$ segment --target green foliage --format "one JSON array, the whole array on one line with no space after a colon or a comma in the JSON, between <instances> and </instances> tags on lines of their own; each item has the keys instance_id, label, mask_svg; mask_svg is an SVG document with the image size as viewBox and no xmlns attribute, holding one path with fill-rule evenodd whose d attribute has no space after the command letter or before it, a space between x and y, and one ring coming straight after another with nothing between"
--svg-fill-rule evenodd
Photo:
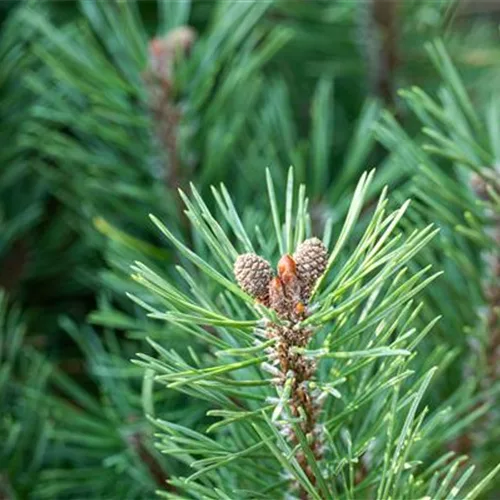
<instances>
[{"instance_id":1,"label":"green foliage","mask_svg":"<svg viewBox=\"0 0 500 500\"><path fill-rule=\"evenodd\" d=\"M61 366L44 358L31 346L22 343L29 326L17 308L9 305L2 293L0 313L0 409L2 417L0 424L0 438L3 444L0 459L1 492L9 498L81 498L82 494L94 498L141 498L152 495L154 491L168 476L168 472L178 470L174 463L163 461L153 446L152 427L142 416L148 398L152 398L147 384L142 382L142 371L131 366L127 360L133 353L127 343L119 343L115 334L108 331L103 341L88 327L80 331L76 324L67 319L62 320L62 327L80 345L91 380L82 385L75 377L83 366L78 358L70 358ZM195 411L182 415L183 399L169 397L154 396L154 403L172 418L194 423L198 417ZM45 339L38 337L38 344Z\"/></svg>"},{"instance_id":2,"label":"green foliage","mask_svg":"<svg viewBox=\"0 0 500 500\"><path fill-rule=\"evenodd\" d=\"M498 326L495 298L498 288L498 260L500 253L498 234L499 207L498 202L498 146L495 138L500 117L497 99L494 93L482 106L473 104L460 76L441 42L428 46L430 55L443 80L443 85L435 99L419 88L401 91L401 95L422 122L422 136L411 140L401 126L386 113L376 133L386 147L394 151L395 161L406 166L409 172L416 172L405 192L414 199L413 209L415 221L433 221L440 229L440 234L433 245L421 254L421 262L432 263L445 271L446 279L438 283L427 300L429 315L441 313L444 318L437 327L437 332L448 344L460 347L460 362L453 365L450 371L455 390L462 391L488 407L488 417L481 420L472 437L482 462L495 464L498 460L498 437L496 431L499 418L495 403L500 387L498 380L490 374L495 372L496 330ZM469 389L461 389L464 382Z\"/></svg>"},{"instance_id":3,"label":"green foliage","mask_svg":"<svg viewBox=\"0 0 500 500\"><path fill-rule=\"evenodd\" d=\"M21 355L26 328L19 309L8 304L4 291L0 295L0 388L0 438L2 445L0 456L0 493L7 498L25 497L34 487L44 460L51 424L46 418L46 414L40 407L48 374L47 367L43 361L32 353ZM23 378L19 378L19 373L23 373Z\"/></svg>"},{"instance_id":4,"label":"green foliage","mask_svg":"<svg viewBox=\"0 0 500 500\"><path fill-rule=\"evenodd\" d=\"M152 221L197 271L195 276L184 265L177 268L186 284L178 288L139 262L134 266L135 279L157 295L163 307L143 303L138 297L130 296L145 307L151 317L184 327L192 337L203 337L209 351L200 357L192 352L185 357L167 344L150 341L157 355L140 354L137 363L154 372L154 381L210 404L209 416L219 417L206 431L209 436L161 418L153 420L161 430L159 449L194 468L192 475L171 482L194 498L252 498L273 495L295 483L312 498L356 498L363 496L382 498L447 498L450 494L472 499L487 481L471 487L469 494L459 492L474 468L459 468L465 457L443 452L443 447L458 434L465 422L449 428L449 412L438 412L419 406L432 377L447 355L436 347L427 362L419 362L417 348L438 318L420 329L415 322L423 306L416 301L420 292L437 277L426 268L409 274L407 264L436 234L430 226L406 235L397 227L409 203L388 214L385 190L381 195L365 231L356 243L351 235L374 173L361 176L339 238L331 251L326 272L316 286L307 316L296 328L313 327L313 337L307 346L294 352L317 362L316 374L311 383L325 401L317 431L323 447L321 461L309 449L311 436L301 434L299 420L287 411L289 391L276 392L274 379L279 371L271 355L275 339L265 337L266 322L280 323L274 312L256 304L233 284L230 256L253 250L275 260L280 250L292 251L291 244L309 236L303 186L296 201L291 170L286 197L285 223L281 223L273 201L277 198L269 179L270 211L274 211L276 243L271 254L256 246L234 210L226 210L231 201L227 197L219 215L212 214L193 187L191 199L185 197L188 214L212 256L206 261L187 248L155 217ZM298 444L289 442L277 424L292 426L298 434ZM296 459L298 452L303 452L314 474L314 483ZM206 294L211 287L203 285L205 278L217 284L212 293ZM212 192L218 201L226 191L224 186ZM292 217L294 200L299 211ZM220 223L232 230L224 233Z\"/></svg>"},{"instance_id":5,"label":"green foliage","mask_svg":"<svg viewBox=\"0 0 500 500\"><path fill-rule=\"evenodd\" d=\"M387 11L380 27L368 3L270 0L255 2L85 2L18 2L3 25L0 47L0 139L0 284L25 312L0 299L0 495L16 498L150 498L156 491L169 498L278 498L291 491L314 498L483 498L493 486L498 462L498 381L491 373L496 308L490 298L496 284L492 264L497 257L499 131L496 25L483 17L465 22L454 1L406 2L397 6L395 37L380 37L395 12ZM311 236L319 235L330 251L330 262L299 328L315 330L310 344L293 352L318 364L311 390L324 401L317 431L323 436L321 460L287 401L294 387L293 376L286 376L281 386L263 364L278 344L266 335L266 325L282 323L275 310L256 303L235 284L232 265L239 254L252 251L273 262ZM154 48L171 41L176 28L195 27L195 41L157 59ZM411 86L396 96L374 91L387 82L389 87ZM392 55L398 56L386 79L380 69ZM429 59L423 44L437 35L444 39L428 46ZM375 164L379 174L361 174Z\"/></svg>"}]
</instances>

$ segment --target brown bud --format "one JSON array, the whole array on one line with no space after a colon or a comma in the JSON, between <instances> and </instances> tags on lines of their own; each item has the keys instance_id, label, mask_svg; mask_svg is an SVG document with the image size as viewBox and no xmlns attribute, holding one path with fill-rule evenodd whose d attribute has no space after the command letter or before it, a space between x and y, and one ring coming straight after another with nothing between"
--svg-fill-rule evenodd
<instances>
[{"instance_id":1,"label":"brown bud","mask_svg":"<svg viewBox=\"0 0 500 500\"><path fill-rule=\"evenodd\" d=\"M283 255L280 260L277 267L278 271L278 275L282 282L286 283L292 280L296 275L296 263L290 255Z\"/></svg>"}]
</instances>

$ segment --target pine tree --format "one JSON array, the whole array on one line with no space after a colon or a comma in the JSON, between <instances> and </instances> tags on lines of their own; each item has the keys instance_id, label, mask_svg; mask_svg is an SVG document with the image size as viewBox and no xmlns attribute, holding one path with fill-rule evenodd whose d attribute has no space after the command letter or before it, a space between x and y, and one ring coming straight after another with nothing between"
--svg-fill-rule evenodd
<instances>
[{"instance_id":1,"label":"pine tree","mask_svg":"<svg viewBox=\"0 0 500 500\"><path fill-rule=\"evenodd\" d=\"M212 190L219 209L213 214L193 186L191 198L183 195L189 217L207 247L207 260L185 247L155 216L151 220L184 257L185 263L177 268L185 284L176 286L140 262L134 264L134 278L157 296L162 307L144 302L139 296L130 296L156 319L183 326L194 337L203 337L208 349L201 355L180 352L166 344L150 340L157 356L140 354L137 363L154 373L155 382L210 404L207 415L216 418L202 433L160 417L149 416L160 430L158 448L193 468L190 476L175 478L169 482L192 498L254 498L279 496L282 491L301 498L421 498L476 497L498 471L499 466L465 492L461 492L475 467L463 468L465 456L443 451L468 423L450 408L444 411L421 404L432 378L441 375L447 354L436 345L428 359L420 360L417 349L439 318L423 323L418 319L425 307L419 300L420 294L440 273L430 273L429 265L409 274L411 259L437 235L433 225L407 232L399 228L409 202L388 214L388 200L384 189L364 231L354 242L352 233L363 207L374 172L362 175L339 236L332 248L312 235L303 184L295 192L292 169L288 176L283 225L272 180L268 174L269 216L274 222L273 242L264 247L253 243L258 226L247 232L223 187ZM278 261L276 275L269 263ZM177 494L165 493L166 498L178 498Z\"/></svg>"},{"instance_id":2,"label":"pine tree","mask_svg":"<svg viewBox=\"0 0 500 500\"><path fill-rule=\"evenodd\" d=\"M465 29L454 2L279 2L221 2L95 2L55 3L19 2L2 26L0 79L3 117L0 183L0 284L23 313L1 295L0 378L1 431L0 494L12 498L150 498L156 491L171 498L279 498L288 495L316 498L474 498L498 489L498 345L498 117L494 23L480 18ZM446 39L429 47L429 58L422 43L438 35ZM377 175L361 173L370 165L379 165ZM268 165L268 206L263 183ZM135 260L134 281L129 280L130 264ZM156 225L147 223L147 213L154 213ZM293 175L281 167L293 164Z\"/></svg>"}]
</instances>

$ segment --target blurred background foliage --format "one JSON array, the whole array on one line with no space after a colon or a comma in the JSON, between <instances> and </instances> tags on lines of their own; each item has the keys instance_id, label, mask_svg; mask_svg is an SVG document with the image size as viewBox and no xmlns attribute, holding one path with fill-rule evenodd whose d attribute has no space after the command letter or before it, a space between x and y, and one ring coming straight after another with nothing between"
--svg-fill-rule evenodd
<instances>
[{"instance_id":1,"label":"blurred background foliage","mask_svg":"<svg viewBox=\"0 0 500 500\"><path fill-rule=\"evenodd\" d=\"M1 431L0 494L10 498L145 498L183 468L179 462L161 457L152 444L152 428L144 418L153 397L164 418L203 429L207 424L204 407L172 392L151 392L152 381L128 361L137 351L149 352L144 338L166 338L181 351L203 356L203 347L180 328L153 322L124 295L128 291L145 298L146 292L128 279L130 264L139 252L146 265L175 280L178 258L146 218L153 212L202 257L208 251L190 227L176 188L188 189L191 182L210 201L210 186L224 182L252 235L265 247L272 222L263 204L265 168L269 166L281 193L289 164L294 166L297 182L307 182L313 232L337 235L360 173L376 165L379 171L370 194L372 199L386 183L397 192L398 199L413 196L412 223L434 222L442 229L440 238L420 258L447 273L427 294L427 318L444 315L423 350L449 350L447 374L430 398L438 402L455 393L468 373L468 384L457 398L464 400L497 390L483 384L489 328L480 313L488 304L483 285L489 272L480 256L492 246L485 232L490 225L470 191L469 176L500 160L498 148L499 14L488 2L417 1L353 2L260 0L246 2L208 1L98 1L60 2L1 2L0 81L1 116L0 185L0 287L5 290L1 305ZM475 453L486 467L498 460L499 421L491 417L487 428L464 452Z\"/></svg>"}]
</instances>

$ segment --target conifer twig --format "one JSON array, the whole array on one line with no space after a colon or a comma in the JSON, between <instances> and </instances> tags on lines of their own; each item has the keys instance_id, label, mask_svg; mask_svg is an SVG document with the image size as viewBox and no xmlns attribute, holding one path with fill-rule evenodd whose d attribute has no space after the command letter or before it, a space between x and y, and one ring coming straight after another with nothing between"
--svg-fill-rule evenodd
<instances>
[{"instance_id":1,"label":"conifer twig","mask_svg":"<svg viewBox=\"0 0 500 500\"><path fill-rule=\"evenodd\" d=\"M370 34L366 49L368 58L370 84L373 94L383 100L387 106L392 107L394 103L395 81L395 73L398 62L398 0L369 0L367 8L369 9L368 20L368 30Z\"/></svg>"},{"instance_id":2,"label":"conifer twig","mask_svg":"<svg viewBox=\"0 0 500 500\"><path fill-rule=\"evenodd\" d=\"M155 132L164 165L163 170L164 181L166 185L172 192L177 204L179 217L185 228L188 224L188 220L182 209L182 202L178 195L177 190L183 187L185 182L185 173L182 168L180 154L179 133L182 117L181 106L176 102L175 93L175 68L182 56L187 57L196 38L195 30L187 26L181 26L172 30L165 36L153 39L149 45L149 66L144 76L147 87Z\"/></svg>"},{"instance_id":3,"label":"conifer twig","mask_svg":"<svg viewBox=\"0 0 500 500\"><path fill-rule=\"evenodd\" d=\"M273 414L273 420L277 421L283 414L289 413L291 420L299 419L300 432L305 436L315 461L321 460L322 436L317 417L321 407L320 391L312 389L316 366L314 361L304 355L302 351L306 348L313 333L313 329L301 325L301 321L307 317L307 304L316 282L326 270L327 260L327 251L320 239L312 238L299 244L293 256L286 254L278 262L278 274L274 278L269 264L251 253L239 256L235 264L235 275L242 289L276 312L281 321L277 323L269 322L266 328L267 337L276 341L266 349L270 360L263 365L272 375L280 397ZM294 447L301 442L294 425L284 417L280 425L282 434L290 440ZM297 461L313 486L317 483L315 475L302 448L297 454ZM300 489L300 498L308 498L306 490Z\"/></svg>"},{"instance_id":4,"label":"conifer twig","mask_svg":"<svg viewBox=\"0 0 500 500\"><path fill-rule=\"evenodd\" d=\"M472 175L471 184L473 189L479 200L487 204L486 209L492 224L487 228L493 245L492 249L485 258L488 271L486 275L486 279L484 295L487 303L486 324L488 332L488 374L491 379L490 383L498 378L500 374L500 261L500 176L500 167L496 166L491 169L483 169L483 176L476 173Z\"/></svg>"},{"instance_id":5,"label":"conifer twig","mask_svg":"<svg viewBox=\"0 0 500 500\"><path fill-rule=\"evenodd\" d=\"M196 38L194 30L187 26L182 26L172 30L165 36L153 39L149 45L149 66L145 75L157 138L167 157L168 165L165 165L164 174L166 183L174 192L182 186L182 174L181 170L178 133L181 119L181 111L175 100L175 67L181 56L187 56Z\"/></svg>"}]
</instances>

